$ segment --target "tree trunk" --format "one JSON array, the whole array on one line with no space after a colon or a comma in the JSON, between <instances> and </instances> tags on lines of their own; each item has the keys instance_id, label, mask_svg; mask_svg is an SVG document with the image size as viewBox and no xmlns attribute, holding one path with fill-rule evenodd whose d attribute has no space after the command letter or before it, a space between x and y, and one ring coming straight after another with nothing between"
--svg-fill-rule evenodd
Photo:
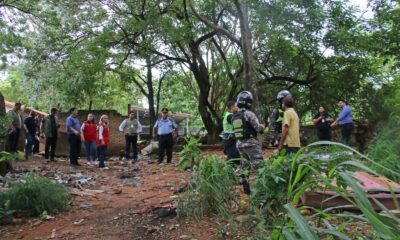
<instances>
[{"instance_id":1,"label":"tree trunk","mask_svg":"<svg viewBox=\"0 0 400 240\"><path fill-rule=\"evenodd\" d=\"M210 90L211 85L210 84L208 70L206 65L200 53L199 46L194 44L191 44L190 48L192 59L190 66L192 72L194 76L200 91L198 105L198 109L208 134L207 143L212 144L217 142L219 134L222 130L222 118L216 115L215 109L212 109L211 105L208 101Z\"/></svg>"},{"instance_id":2,"label":"tree trunk","mask_svg":"<svg viewBox=\"0 0 400 240\"><path fill-rule=\"evenodd\" d=\"M153 129L153 127L157 119L156 115L154 93L153 85L152 70L152 65L150 57L146 57L146 61L147 67L146 65L147 71L147 81L148 95L149 111L150 129L150 133L152 133Z\"/></svg>"},{"instance_id":3,"label":"tree trunk","mask_svg":"<svg viewBox=\"0 0 400 240\"><path fill-rule=\"evenodd\" d=\"M90 100L89 102L89 106L88 110L91 111L92 110L93 100Z\"/></svg>"},{"instance_id":4,"label":"tree trunk","mask_svg":"<svg viewBox=\"0 0 400 240\"><path fill-rule=\"evenodd\" d=\"M253 103L253 110L257 113L259 109L258 93L255 78L253 61L254 55L253 57L252 40L252 36L249 24L248 7L246 3L243 3L239 0L235 0L235 4L238 11L240 26L242 41L242 48L244 64L244 84L246 89L252 93L254 98Z\"/></svg>"}]
</instances>

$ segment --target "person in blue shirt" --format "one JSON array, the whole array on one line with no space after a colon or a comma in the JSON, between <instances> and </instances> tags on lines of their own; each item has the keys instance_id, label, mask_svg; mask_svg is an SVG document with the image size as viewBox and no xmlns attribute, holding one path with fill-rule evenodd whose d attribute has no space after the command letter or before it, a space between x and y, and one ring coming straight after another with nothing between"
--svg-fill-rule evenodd
<instances>
[{"instance_id":1,"label":"person in blue shirt","mask_svg":"<svg viewBox=\"0 0 400 240\"><path fill-rule=\"evenodd\" d=\"M332 125L333 126L339 125L341 132L342 138L342 142L347 145L350 145L351 141L352 130L353 130L352 112L346 101L342 99L340 99L338 105L340 106L341 110L340 110L338 118Z\"/></svg>"},{"instance_id":2,"label":"person in blue shirt","mask_svg":"<svg viewBox=\"0 0 400 240\"><path fill-rule=\"evenodd\" d=\"M156 121L156 122L153 129L153 135L154 139L157 135L158 136L159 142L159 155L158 162L159 164L163 162L165 151L167 155L167 163L171 163L172 159L172 151L174 142L174 138L176 138L177 134L177 129L178 127L174 120L168 116L168 108L162 108L161 113L162 111L162 117Z\"/></svg>"},{"instance_id":3,"label":"person in blue shirt","mask_svg":"<svg viewBox=\"0 0 400 240\"><path fill-rule=\"evenodd\" d=\"M78 159L80 155L81 147L81 125L78 118L77 119L78 113L78 112L77 108L73 107L69 110L70 115L66 120L66 124L67 134L70 146L69 159L70 157L70 165L73 166L80 166L82 165L78 163Z\"/></svg>"}]
</instances>

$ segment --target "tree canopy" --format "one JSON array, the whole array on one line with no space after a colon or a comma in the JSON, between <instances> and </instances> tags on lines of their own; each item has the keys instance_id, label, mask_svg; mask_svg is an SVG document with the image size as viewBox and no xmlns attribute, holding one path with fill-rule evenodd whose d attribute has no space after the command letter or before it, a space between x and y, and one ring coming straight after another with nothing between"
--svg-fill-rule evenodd
<instances>
[{"instance_id":1,"label":"tree canopy","mask_svg":"<svg viewBox=\"0 0 400 240\"><path fill-rule=\"evenodd\" d=\"M379 107L385 102L383 93L395 85L399 75L399 29L400 15L398 2L388 0L370 0L368 14L362 12L347 1L299 0L271 1L245 0L135 0L131 1L119 0L81 1L63 2L44 0L17 1L0 0L1 65L8 73L0 88L7 99L24 101L42 110L55 106L67 108L72 105L82 108L111 108L124 112L127 104L148 105L151 123L156 120L160 106L168 106L174 111L185 111L198 118L209 134L209 142L215 142L222 128L222 117L225 110L225 102L234 98L240 90L250 90L255 96L255 110L265 122L271 109L277 104L275 98L278 91L288 89L293 93L297 109L301 116L305 116L322 104L335 113L337 98L346 98L354 107L356 117L374 120L388 117L387 111Z\"/></svg>"}]
</instances>

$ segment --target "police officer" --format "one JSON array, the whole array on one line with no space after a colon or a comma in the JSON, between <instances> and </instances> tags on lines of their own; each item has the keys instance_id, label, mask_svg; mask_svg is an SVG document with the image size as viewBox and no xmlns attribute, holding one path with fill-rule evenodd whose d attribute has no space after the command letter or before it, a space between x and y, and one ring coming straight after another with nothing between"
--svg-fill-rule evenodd
<instances>
[{"instance_id":1,"label":"police officer","mask_svg":"<svg viewBox=\"0 0 400 240\"><path fill-rule=\"evenodd\" d=\"M282 123L284 114L284 110L282 105L284 97L291 96L290 92L286 90L283 90L278 93L277 98L279 105L274 108L270 116L270 122L269 126L268 137L272 146L277 146L280 140L280 136L282 132Z\"/></svg>"},{"instance_id":2,"label":"police officer","mask_svg":"<svg viewBox=\"0 0 400 240\"><path fill-rule=\"evenodd\" d=\"M236 159L240 158L240 155L237 149L236 144L236 139L233 132L232 118L234 113L236 113L238 109L237 106L236 102L232 101L228 101L226 105L226 106L228 110L225 114L223 120L223 133L222 137L223 137L224 152L227 156L227 160ZM240 164L240 160L233 160L234 165L235 164Z\"/></svg>"},{"instance_id":3,"label":"police officer","mask_svg":"<svg viewBox=\"0 0 400 240\"><path fill-rule=\"evenodd\" d=\"M171 163L172 159L172 151L174 142L174 138L176 138L177 134L177 129L178 127L174 120L168 116L168 108L162 108L161 113L162 111L162 118L158 119L154 126L153 131L153 136L155 139L156 135L156 128L159 141L159 155L158 162L159 164L163 162L165 151L167 155L167 163Z\"/></svg>"},{"instance_id":4,"label":"police officer","mask_svg":"<svg viewBox=\"0 0 400 240\"><path fill-rule=\"evenodd\" d=\"M252 94L248 91L244 91L239 93L237 97L238 112L234 114L232 121L234 134L237 139L237 147L241 156L245 159L242 163L242 169L244 170L242 174L242 183L245 194L250 194L250 188L248 178L245 173L245 170L249 171L251 167L257 169L263 161L263 153L260 145L257 139L257 133L262 133L265 127L265 124L260 124L258 119L254 112L250 111L252 105L253 99Z\"/></svg>"},{"instance_id":5,"label":"police officer","mask_svg":"<svg viewBox=\"0 0 400 240\"><path fill-rule=\"evenodd\" d=\"M130 158L130 147L132 144L133 152L133 159L135 162L138 158L137 144L138 138L142 131L142 126L141 124L135 116L135 112L134 111L130 111L129 116L130 117L126 119L120 124L119 129L119 131L124 133L125 135L126 148L125 149L125 157L128 161Z\"/></svg>"}]
</instances>

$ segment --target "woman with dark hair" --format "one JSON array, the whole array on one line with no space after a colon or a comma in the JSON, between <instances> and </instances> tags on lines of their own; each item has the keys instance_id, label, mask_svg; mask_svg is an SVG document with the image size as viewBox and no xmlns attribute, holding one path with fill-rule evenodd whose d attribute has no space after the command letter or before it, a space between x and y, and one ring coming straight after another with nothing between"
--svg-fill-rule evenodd
<instances>
[{"instance_id":1,"label":"woman with dark hair","mask_svg":"<svg viewBox=\"0 0 400 240\"><path fill-rule=\"evenodd\" d=\"M81 127L81 139L84 143L86 151L87 164L90 165L95 161L96 157L96 153L97 149L96 145L97 135L97 125L94 119L94 118L93 114L89 113L86 121L84 121Z\"/></svg>"},{"instance_id":2,"label":"woman with dark hair","mask_svg":"<svg viewBox=\"0 0 400 240\"><path fill-rule=\"evenodd\" d=\"M99 122L97 134L98 135L97 140L97 146L99 150L99 154L98 158L99 160L99 168L103 170L107 170L109 168L105 166L104 162L106 158L107 146L108 148L109 142L109 129L108 125L109 121L107 115L102 115Z\"/></svg>"},{"instance_id":3,"label":"woman with dark hair","mask_svg":"<svg viewBox=\"0 0 400 240\"><path fill-rule=\"evenodd\" d=\"M318 112L318 113L313 116L313 122L315 126L317 131L318 139L321 141L331 141L331 126L330 126L333 121L332 117L330 115L325 109L323 106L320 106Z\"/></svg>"}]
</instances>

